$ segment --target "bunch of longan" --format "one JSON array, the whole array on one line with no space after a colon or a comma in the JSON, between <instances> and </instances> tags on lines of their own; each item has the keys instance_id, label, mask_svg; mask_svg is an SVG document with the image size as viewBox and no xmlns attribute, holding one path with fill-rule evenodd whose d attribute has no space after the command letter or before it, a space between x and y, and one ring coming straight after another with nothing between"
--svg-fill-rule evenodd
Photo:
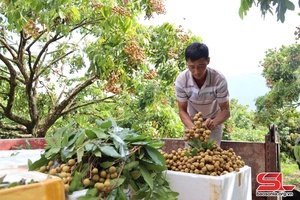
<instances>
[{"instance_id":1,"label":"bunch of longan","mask_svg":"<svg viewBox=\"0 0 300 200\"><path fill-rule=\"evenodd\" d=\"M104 169L90 166L86 173L83 174L83 176L82 185L87 188L95 187L96 188L100 191L109 194L112 189L115 186L111 185L111 180L114 179L118 178L119 174L118 173L118 169L117 167L113 165L106 169ZM65 192L69 192L70 185L73 179L74 172L79 170L80 172L81 166L79 166L75 159L70 159L67 163L63 163L61 164L57 162L52 160L48 162L49 163L45 166L40 167L39 171L43 173L49 174L51 175L60 177L63 181L64 182Z\"/></svg>"},{"instance_id":2,"label":"bunch of longan","mask_svg":"<svg viewBox=\"0 0 300 200\"><path fill-rule=\"evenodd\" d=\"M48 162L49 163L45 166L40 167L39 171L43 173L46 173L54 176L58 176L63 179L65 190L67 193L69 190L70 185L73 179L72 177L72 173L75 171L76 167L76 161L75 159L71 159L66 163L60 164L52 160Z\"/></svg>"},{"instance_id":3,"label":"bunch of longan","mask_svg":"<svg viewBox=\"0 0 300 200\"><path fill-rule=\"evenodd\" d=\"M203 113L199 112L194 116L193 121L194 119L194 125L192 128L188 129L185 130L185 134L184 141L188 141L189 139L194 138L198 139L203 142L206 143L208 143L210 137L211 131L208 129L207 128L202 117L201 118L202 114Z\"/></svg>"},{"instance_id":4,"label":"bunch of longan","mask_svg":"<svg viewBox=\"0 0 300 200\"><path fill-rule=\"evenodd\" d=\"M150 0L150 2L151 10L158 14L165 14L166 12L166 10L162 0Z\"/></svg>"},{"instance_id":5,"label":"bunch of longan","mask_svg":"<svg viewBox=\"0 0 300 200\"><path fill-rule=\"evenodd\" d=\"M134 63L139 64L143 63L146 57L144 51L137 41L134 39L130 39L132 40L129 40L124 48L124 52L129 56Z\"/></svg>"},{"instance_id":6,"label":"bunch of longan","mask_svg":"<svg viewBox=\"0 0 300 200\"><path fill-rule=\"evenodd\" d=\"M98 189L98 190L107 194L110 193L111 189L112 189L113 185L111 185L111 180L114 179L118 178L118 174L117 167L113 166L111 166L107 169L102 169L100 170L97 168L96 167L91 170L90 175L85 178L84 178L83 182L82 182L85 187L94 187Z\"/></svg>"}]
</instances>

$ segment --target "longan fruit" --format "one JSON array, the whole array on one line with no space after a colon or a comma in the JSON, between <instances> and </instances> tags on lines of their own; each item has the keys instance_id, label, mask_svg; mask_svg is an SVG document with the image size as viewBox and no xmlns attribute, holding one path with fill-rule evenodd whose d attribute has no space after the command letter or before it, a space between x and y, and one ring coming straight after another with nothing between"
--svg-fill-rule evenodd
<instances>
[{"instance_id":1,"label":"longan fruit","mask_svg":"<svg viewBox=\"0 0 300 200\"><path fill-rule=\"evenodd\" d=\"M59 173L61 172L61 167L57 167L55 168L58 174Z\"/></svg>"},{"instance_id":2,"label":"longan fruit","mask_svg":"<svg viewBox=\"0 0 300 200\"><path fill-rule=\"evenodd\" d=\"M108 173L104 170L103 169L100 173L100 177L102 178L106 178L107 174Z\"/></svg>"},{"instance_id":3,"label":"longan fruit","mask_svg":"<svg viewBox=\"0 0 300 200\"><path fill-rule=\"evenodd\" d=\"M76 162L75 159L71 159L69 160L68 161L68 165L72 166L75 165Z\"/></svg>"},{"instance_id":4,"label":"longan fruit","mask_svg":"<svg viewBox=\"0 0 300 200\"><path fill-rule=\"evenodd\" d=\"M104 183L105 188L106 187L110 187L110 180L108 179L106 179Z\"/></svg>"},{"instance_id":5,"label":"longan fruit","mask_svg":"<svg viewBox=\"0 0 300 200\"><path fill-rule=\"evenodd\" d=\"M41 172L45 172L47 170L46 166L42 166L42 168L41 166L39 171Z\"/></svg>"},{"instance_id":6,"label":"longan fruit","mask_svg":"<svg viewBox=\"0 0 300 200\"><path fill-rule=\"evenodd\" d=\"M115 166L111 166L109 169L109 173L111 173L111 174L116 172L116 170L117 170Z\"/></svg>"},{"instance_id":7,"label":"longan fruit","mask_svg":"<svg viewBox=\"0 0 300 200\"><path fill-rule=\"evenodd\" d=\"M70 187L69 184L64 184L64 186L65 192L69 192Z\"/></svg>"},{"instance_id":8,"label":"longan fruit","mask_svg":"<svg viewBox=\"0 0 300 200\"><path fill-rule=\"evenodd\" d=\"M85 186L89 186L91 183L91 181L87 178L83 180L83 185Z\"/></svg>"},{"instance_id":9,"label":"longan fruit","mask_svg":"<svg viewBox=\"0 0 300 200\"><path fill-rule=\"evenodd\" d=\"M96 183L95 183L94 187L98 189L99 190L103 190L105 186L103 183L98 182Z\"/></svg>"},{"instance_id":10,"label":"longan fruit","mask_svg":"<svg viewBox=\"0 0 300 200\"><path fill-rule=\"evenodd\" d=\"M67 178L68 174L66 172L62 172L58 175L63 178Z\"/></svg>"},{"instance_id":11,"label":"longan fruit","mask_svg":"<svg viewBox=\"0 0 300 200\"><path fill-rule=\"evenodd\" d=\"M63 178L62 179L65 184L69 183L68 182L68 179L65 177Z\"/></svg>"},{"instance_id":12,"label":"longan fruit","mask_svg":"<svg viewBox=\"0 0 300 200\"><path fill-rule=\"evenodd\" d=\"M100 177L98 174L96 174L92 176L92 180L96 182L99 181Z\"/></svg>"},{"instance_id":13,"label":"longan fruit","mask_svg":"<svg viewBox=\"0 0 300 200\"><path fill-rule=\"evenodd\" d=\"M69 172L70 171L70 167L68 166L64 166L62 169L63 172Z\"/></svg>"},{"instance_id":14,"label":"longan fruit","mask_svg":"<svg viewBox=\"0 0 300 200\"><path fill-rule=\"evenodd\" d=\"M56 175L57 172L56 169L51 169L49 172L50 175Z\"/></svg>"},{"instance_id":15,"label":"longan fruit","mask_svg":"<svg viewBox=\"0 0 300 200\"><path fill-rule=\"evenodd\" d=\"M72 176L68 176L67 178L68 182L71 182L73 180Z\"/></svg>"},{"instance_id":16,"label":"longan fruit","mask_svg":"<svg viewBox=\"0 0 300 200\"><path fill-rule=\"evenodd\" d=\"M97 174L98 173L98 169L97 168L93 168L92 170L92 174Z\"/></svg>"},{"instance_id":17,"label":"longan fruit","mask_svg":"<svg viewBox=\"0 0 300 200\"><path fill-rule=\"evenodd\" d=\"M99 180L99 182L104 183L106 179L101 177Z\"/></svg>"},{"instance_id":18,"label":"longan fruit","mask_svg":"<svg viewBox=\"0 0 300 200\"><path fill-rule=\"evenodd\" d=\"M48 165L49 167L53 166L54 162L53 160L52 160L48 162Z\"/></svg>"},{"instance_id":19,"label":"longan fruit","mask_svg":"<svg viewBox=\"0 0 300 200\"><path fill-rule=\"evenodd\" d=\"M115 173L112 173L110 177L111 177L111 179L117 178L118 177L118 173L117 172L113 172Z\"/></svg>"}]
</instances>

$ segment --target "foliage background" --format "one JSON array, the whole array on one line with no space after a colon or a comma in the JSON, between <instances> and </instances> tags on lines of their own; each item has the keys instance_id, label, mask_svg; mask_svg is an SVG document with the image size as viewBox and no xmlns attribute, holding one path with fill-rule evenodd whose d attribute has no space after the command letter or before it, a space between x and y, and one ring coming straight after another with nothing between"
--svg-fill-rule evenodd
<instances>
[{"instance_id":1,"label":"foliage background","mask_svg":"<svg viewBox=\"0 0 300 200\"><path fill-rule=\"evenodd\" d=\"M177 107L173 85L176 75L185 68L183 53L185 46L193 41L201 41L200 37L194 35L189 31L168 23L157 26L144 26L138 23L138 19L141 15L152 18L153 13L164 14L165 10L161 1L74 1L15 1L1 1L0 8L1 17L0 50L0 134L2 138L45 136L74 121L84 127L99 119L114 118L120 127L129 128L159 138L165 137L180 138L183 134L183 127L177 113ZM256 100L257 111L248 111L246 106L239 104L237 99L231 99L231 117L224 125L224 139L242 141L263 141L269 124L276 124L280 135L281 149L289 157L293 158L292 151L295 140L299 133L299 71L299 43L277 49L269 49L260 65L264 68L262 75L271 91ZM263 15L270 11L270 4L263 1L242 1L239 15L243 18L252 5L258 5ZM284 13L295 8L288 0L284 5L281 0L275 2L277 20L284 22ZM299 27L294 34L299 37Z\"/></svg>"}]
</instances>

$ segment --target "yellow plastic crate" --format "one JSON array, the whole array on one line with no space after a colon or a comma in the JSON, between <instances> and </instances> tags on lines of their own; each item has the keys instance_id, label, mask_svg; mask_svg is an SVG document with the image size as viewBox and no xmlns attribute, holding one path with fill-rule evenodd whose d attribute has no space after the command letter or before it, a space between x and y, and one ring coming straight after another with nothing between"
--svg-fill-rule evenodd
<instances>
[{"instance_id":1,"label":"yellow plastic crate","mask_svg":"<svg viewBox=\"0 0 300 200\"><path fill-rule=\"evenodd\" d=\"M17 186L9 188L0 189L0 200L65 200L65 194L63 181L59 178L47 178L48 175L37 172L27 172L23 170L18 169L13 171L11 170L0 170L0 176L6 175L4 181L9 181L10 177L17 176L28 178L30 180L32 179L40 182L30 184Z\"/></svg>"}]
</instances>

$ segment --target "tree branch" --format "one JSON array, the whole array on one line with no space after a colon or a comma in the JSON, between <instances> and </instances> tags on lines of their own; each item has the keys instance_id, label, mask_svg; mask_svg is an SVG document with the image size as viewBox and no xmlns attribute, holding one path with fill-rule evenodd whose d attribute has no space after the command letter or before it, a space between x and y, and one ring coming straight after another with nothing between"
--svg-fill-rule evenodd
<instances>
[{"instance_id":1,"label":"tree branch","mask_svg":"<svg viewBox=\"0 0 300 200\"><path fill-rule=\"evenodd\" d=\"M34 136L31 134L21 134L13 132L6 132L0 131L0 135L13 136L11 137L20 138L31 138Z\"/></svg>"},{"instance_id":2,"label":"tree branch","mask_svg":"<svg viewBox=\"0 0 300 200\"><path fill-rule=\"evenodd\" d=\"M27 128L25 126L17 125L14 126L8 125L5 124L0 121L0 128L7 130L20 131L24 132L22 133L27 133Z\"/></svg>"},{"instance_id":3,"label":"tree branch","mask_svg":"<svg viewBox=\"0 0 300 200\"><path fill-rule=\"evenodd\" d=\"M24 52L26 51L24 51L26 43L26 40L23 38L24 34L23 32L20 32L20 40L18 48L18 52L16 53L18 53L17 58L14 58L14 59L16 62L16 64L23 76L25 80L25 82L28 82L29 76L26 68L24 64Z\"/></svg>"},{"instance_id":4,"label":"tree branch","mask_svg":"<svg viewBox=\"0 0 300 200\"><path fill-rule=\"evenodd\" d=\"M10 53L13 59L16 60L17 58L17 53L16 55L17 50L15 49L7 43L6 39L2 37L0 37L0 41L4 46Z\"/></svg>"},{"instance_id":5,"label":"tree branch","mask_svg":"<svg viewBox=\"0 0 300 200\"><path fill-rule=\"evenodd\" d=\"M9 99L8 100L6 108L4 109L5 111L5 116L11 116L11 111L15 98L15 92L17 83L16 82L16 74L17 74L10 62L0 53L0 59L7 67L10 73L9 84L10 82L10 88L8 94Z\"/></svg>"},{"instance_id":6,"label":"tree branch","mask_svg":"<svg viewBox=\"0 0 300 200\"><path fill-rule=\"evenodd\" d=\"M79 108L94 104L101 102L105 102L107 99L111 99L115 97L117 95L114 95L101 99L94 100L86 102L82 104L77 105L69 108L69 109L63 111L61 114L64 115L70 112Z\"/></svg>"},{"instance_id":7,"label":"tree branch","mask_svg":"<svg viewBox=\"0 0 300 200\"><path fill-rule=\"evenodd\" d=\"M59 34L56 34L53 38L49 39L42 48L37 57L34 63L33 67L33 71L34 73L36 69L38 65L38 63L39 63L42 56L48 48L50 44L60 39L61 38L63 37L59 37ZM27 51L30 51L30 49L27 49Z\"/></svg>"},{"instance_id":8,"label":"tree branch","mask_svg":"<svg viewBox=\"0 0 300 200\"><path fill-rule=\"evenodd\" d=\"M11 113L10 114L6 114L6 112L3 112L1 110L0 113L1 114L5 116L9 119L19 124L21 124L27 127L30 126L31 122L28 120L22 118L18 116ZM0 108L1 106L3 110L4 108L4 111L5 111L6 107L0 103Z\"/></svg>"},{"instance_id":9,"label":"tree branch","mask_svg":"<svg viewBox=\"0 0 300 200\"><path fill-rule=\"evenodd\" d=\"M74 50L71 51L56 59L50 63L45 67L37 74L35 79L36 79L42 74L49 68L51 68L54 64L58 62L69 55L70 54L74 52Z\"/></svg>"},{"instance_id":10,"label":"tree branch","mask_svg":"<svg viewBox=\"0 0 300 200\"><path fill-rule=\"evenodd\" d=\"M10 81L8 77L0 76L0 79L3 80L4 80L8 82Z\"/></svg>"},{"instance_id":11,"label":"tree branch","mask_svg":"<svg viewBox=\"0 0 300 200\"><path fill-rule=\"evenodd\" d=\"M52 104L52 106L55 106L55 103L53 98L47 85L45 85L41 80L40 83L44 88L45 86L46 92L51 100Z\"/></svg>"},{"instance_id":12,"label":"tree branch","mask_svg":"<svg viewBox=\"0 0 300 200\"><path fill-rule=\"evenodd\" d=\"M47 29L42 30L39 34L38 37L35 38L27 47L25 51L27 51L41 38L44 34L45 33L47 32Z\"/></svg>"},{"instance_id":13,"label":"tree branch","mask_svg":"<svg viewBox=\"0 0 300 200\"><path fill-rule=\"evenodd\" d=\"M51 111L49 113L45 118L41 120L40 124L42 124L38 131L38 136L43 136L46 132L55 122L58 118L62 116L62 114L61 114L66 107L72 103L72 102L78 94L79 93L84 89L95 82L95 81L100 78L97 76L93 76L89 78L84 82L75 87L69 95L56 107Z\"/></svg>"}]
</instances>

